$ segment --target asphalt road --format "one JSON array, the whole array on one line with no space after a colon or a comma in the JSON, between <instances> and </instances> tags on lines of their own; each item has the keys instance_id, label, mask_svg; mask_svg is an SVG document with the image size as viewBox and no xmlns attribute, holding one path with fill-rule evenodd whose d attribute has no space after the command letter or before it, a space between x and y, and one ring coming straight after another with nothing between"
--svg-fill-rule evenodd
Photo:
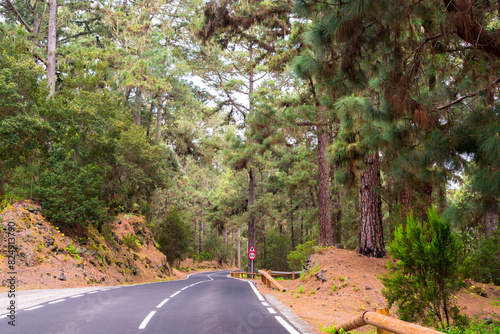
<instances>
[{"instance_id":1,"label":"asphalt road","mask_svg":"<svg viewBox=\"0 0 500 334\"><path fill-rule=\"evenodd\" d=\"M210 334L295 334L299 333L275 308L268 304L251 283L242 280L227 278L228 272L210 272L190 275L187 279L183 280L137 285L112 287L57 299L17 311L15 315L15 326L9 325L9 317L0 315L0 334L14 333L33 334L37 333L72 334L102 333L111 334L141 333L148 334L156 333L195 334L201 333ZM0 314L6 314L8 305L1 305Z\"/></svg>"}]
</instances>

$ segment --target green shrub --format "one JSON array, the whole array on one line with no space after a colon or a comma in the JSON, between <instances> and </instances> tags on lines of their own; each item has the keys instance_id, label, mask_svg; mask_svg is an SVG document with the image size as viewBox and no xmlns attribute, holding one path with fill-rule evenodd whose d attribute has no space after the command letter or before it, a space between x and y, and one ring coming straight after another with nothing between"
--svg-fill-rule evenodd
<instances>
[{"instance_id":1,"label":"green shrub","mask_svg":"<svg viewBox=\"0 0 500 334\"><path fill-rule=\"evenodd\" d=\"M157 227L155 234L155 239L160 246L160 250L167 256L167 260L171 264L178 259L182 259L185 255L189 253L190 249L192 232L191 233L190 225L184 222L184 213L176 207L173 207L170 212L168 212L164 220Z\"/></svg>"},{"instance_id":2,"label":"green shrub","mask_svg":"<svg viewBox=\"0 0 500 334\"><path fill-rule=\"evenodd\" d=\"M68 244L67 249L69 253L70 253L71 257L77 260L81 260L79 253L78 253L76 248L74 246L70 240L69 246Z\"/></svg>"},{"instance_id":3,"label":"green shrub","mask_svg":"<svg viewBox=\"0 0 500 334\"><path fill-rule=\"evenodd\" d=\"M102 219L104 212L104 203L100 200L99 195L104 182L102 169L97 164L80 165L77 161L74 151L67 151L61 148L53 148L58 151L49 158L39 181L40 186L36 189L37 197L39 198L46 216L52 223L68 225L77 224L97 223Z\"/></svg>"},{"instance_id":4,"label":"green shrub","mask_svg":"<svg viewBox=\"0 0 500 334\"><path fill-rule=\"evenodd\" d=\"M483 320L476 320L465 326L460 326L452 328L446 329L439 329L443 332L449 334L500 334L500 322L492 320L489 324Z\"/></svg>"},{"instance_id":5,"label":"green shrub","mask_svg":"<svg viewBox=\"0 0 500 334\"><path fill-rule=\"evenodd\" d=\"M212 261L213 259L213 255L208 252L204 251L199 254L198 255L198 260L199 262L206 261Z\"/></svg>"},{"instance_id":6,"label":"green shrub","mask_svg":"<svg viewBox=\"0 0 500 334\"><path fill-rule=\"evenodd\" d=\"M231 258L231 249L229 245L225 246L223 239L216 234L212 234L206 239L204 243L204 247L205 251L212 255L217 261L221 264L225 262Z\"/></svg>"},{"instance_id":7,"label":"green shrub","mask_svg":"<svg viewBox=\"0 0 500 334\"><path fill-rule=\"evenodd\" d=\"M264 268L269 268L276 271L285 271L289 270L289 265L286 258L282 255L287 254L291 251L290 238L286 235L280 235L274 231L271 231L267 236L265 258L261 259L260 266Z\"/></svg>"},{"instance_id":8,"label":"green shrub","mask_svg":"<svg viewBox=\"0 0 500 334\"><path fill-rule=\"evenodd\" d=\"M127 234L127 235L123 237L121 241L122 241L123 245L131 249L138 250L142 247L142 237L141 239L138 235L134 235L130 233Z\"/></svg>"},{"instance_id":9,"label":"green shrub","mask_svg":"<svg viewBox=\"0 0 500 334\"><path fill-rule=\"evenodd\" d=\"M290 253L287 257L288 263L290 267L294 270L298 270L305 266L305 262L308 256L316 253L322 249L317 245L317 241L312 240L297 246L296 245L296 249Z\"/></svg>"},{"instance_id":10,"label":"green shrub","mask_svg":"<svg viewBox=\"0 0 500 334\"><path fill-rule=\"evenodd\" d=\"M450 326L450 318L461 320L458 313L458 308L452 303L452 295L460 289L463 283L458 278L458 267L461 260L460 245L448 224L438 216L434 208L428 211L429 223L422 222L422 226L415 221L412 214L408 215L406 228L401 225L395 230L395 238L388 248L392 258L397 259L395 264L388 263L389 273L380 278L384 285L383 295L387 298L388 306L397 305L401 319L410 322L421 321L438 323L442 326Z\"/></svg>"},{"instance_id":11,"label":"green shrub","mask_svg":"<svg viewBox=\"0 0 500 334\"><path fill-rule=\"evenodd\" d=\"M496 230L492 236L481 240L477 249L473 250L468 259L464 263L463 269L465 277L484 283L493 283L496 285L500 285L500 230Z\"/></svg>"}]
</instances>

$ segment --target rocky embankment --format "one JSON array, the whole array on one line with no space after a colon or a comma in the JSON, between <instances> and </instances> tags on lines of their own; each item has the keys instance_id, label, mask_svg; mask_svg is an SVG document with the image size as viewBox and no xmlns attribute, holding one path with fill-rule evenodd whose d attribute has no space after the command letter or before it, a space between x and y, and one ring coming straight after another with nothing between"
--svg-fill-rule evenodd
<instances>
[{"instance_id":1,"label":"rocky embankment","mask_svg":"<svg viewBox=\"0 0 500 334\"><path fill-rule=\"evenodd\" d=\"M170 269L165 256L157 248L153 237L143 217L135 215L120 215L112 223L104 225L99 232L94 226L78 226L65 228L63 232L44 219L42 208L30 202L20 202L5 208L0 214L0 264L2 273L15 272L17 289L57 288L102 285L113 285L125 283L135 283L167 279L175 275ZM2 275L0 291L7 291L10 286L7 275Z\"/></svg>"}]
</instances>

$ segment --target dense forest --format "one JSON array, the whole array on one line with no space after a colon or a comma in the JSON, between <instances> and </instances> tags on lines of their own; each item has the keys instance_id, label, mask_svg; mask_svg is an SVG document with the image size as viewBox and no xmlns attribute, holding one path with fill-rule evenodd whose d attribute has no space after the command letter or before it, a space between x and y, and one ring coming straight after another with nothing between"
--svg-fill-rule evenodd
<instances>
[{"instance_id":1,"label":"dense forest","mask_svg":"<svg viewBox=\"0 0 500 334\"><path fill-rule=\"evenodd\" d=\"M500 82L500 5L494 1L445 0L441 1L285 0L266 1L136 0L85 1L61 0L1 0L0 9L0 207L29 198L39 202L50 221L61 226L92 225L101 230L116 214L125 212L144 215L155 232L158 243L171 261L188 257L225 261L245 268L248 246L257 248L257 268L290 269L287 255L303 243L350 248L370 257L385 257L398 225L405 224L410 215L422 223L431 207L449 223L460 244L462 271L476 280L500 284L500 233L498 229L500 184L500 106L497 87Z\"/></svg>"}]
</instances>

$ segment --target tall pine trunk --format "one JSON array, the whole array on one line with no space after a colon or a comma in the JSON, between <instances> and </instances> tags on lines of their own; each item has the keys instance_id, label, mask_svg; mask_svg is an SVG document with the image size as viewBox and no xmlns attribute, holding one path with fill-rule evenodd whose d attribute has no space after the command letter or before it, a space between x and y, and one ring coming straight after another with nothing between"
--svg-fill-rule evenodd
<instances>
[{"instance_id":1,"label":"tall pine trunk","mask_svg":"<svg viewBox=\"0 0 500 334\"><path fill-rule=\"evenodd\" d=\"M199 231L199 253L202 253L204 248L203 234L204 232L204 226L203 213L202 216L200 220Z\"/></svg>"},{"instance_id":2,"label":"tall pine trunk","mask_svg":"<svg viewBox=\"0 0 500 334\"><path fill-rule=\"evenodd\" d=\"M142 89L138 88L137 88L135 101L136 105L136 108L133 114L134 122L135 124L139 126L141 123L141 114L143 97L142 96Z\"/></svg>"},{"instance_id":3,"label":"tall pine trunk","mask_svg":"<svg viewBox=\"0 0 500 334\"><path fill-rule=\"evenodd\" d=\"M237 266L240 270L241 266L241 227L238 227L237 238L238 238L237 251Z\"/></svg>"},{"instance_id":4,"label":"tall pine trunk","mask_svg":"<svg viewBox=\"0 0 500 334\"><path fill-rule=\"evenodd\" d=\"M496 199L492 199L494 200L488 201L488 207L484 217L484 230L485 234L487 237L491 237L493 233L498 227L499 216L498 207L498 200Z\"/></svg>"},{"instance_id":5,"label":"tall pine trunk","mask_svg":"<svg viewBox=\"0 0 500 334\"><path fill-rule=\"evenodd\" d=\"M381 187L379 158L378 153L369 157L365 161L366 166L361 175L361 184L360 188L361 202L360 237L359 246L357 250L360 254L371 257L383 257L385 253L383 234L381 204L381 197L377 190Z\"/></svg>"},{"instance_id":6,"label":"tall pine trunk","mask_svg":"<svg viewBox=\"0 0 500 334\"><path fill-rule=\"evenodd\" d=\"M411 210L411 203L410 190L408 182L408 178L404 177L402 182L403 186L400 193L401 207L401 217L405 222L408 215Z\"/></svg>"},{"instance_id":7,"label":"tall pine trunk","mask_svg":"<svg viewBox=\"0 0 500 334\"><path fill-rule=\"evenodd\" d=\"M56 46L57 38L56 34L57 18L57 0L49 0L49 20L48 43L48 49L47 70L47 74L49 90L49 97L53 95L55 92L56 76L55 72L56 68Z\"/></svg>"},{"instance_id":8,"label":"tall pine trunk","mask_svg":"<svg viewBox=\"0 0 500 334\"><path fill-rule=\"evenodd\" d=\"M160 142L161 138L161 134L162 116L162 106L160 103L157 107L156 124L156 141L159 142Z\"/></svg>"},{"instance_id":9,"label":"tall pine trunk","mask_svg":"<svg viewBox=\"0 0 500 334\"><path fill-rule=\"evenodd\" d=\"M332 240L332 244L336 244L340 242L340 236L338 233L342 213L340 205L340 194L334 189L330 193L331 199L330 197L331 205L331 220ZM335 179L335 166L332 164L330 167L330 173L331 183L333 186Z\"/></svg>"},{"instance_id":10,"label":"tall pine trunk","mask_svg":"<svg viewBox=\"0 0 500 334\"><path fill-rule=\"evenodd\" d=\"M250 42L248 51L250 68L249 73L249 83L248 87L249 107L249 112L252 113L253 107L253 99L254 85L255 81L254 78L253 57L253 46ZM255 178L254 173L252 167L248 167L249 180L248 203L248 210L251 211L255 201ZM252 246L255 246L256 236L256 220L253 214L251 212L248 224L248 242L247 249ZM252 141L250 137L249 141L252 145ZM252 162L250 160L249 164ZM254 268L252 268L253 273Z\"/></svg>"},{"instance_id":11,"label":"tall pine trunk","mask_svg":"<svg viewBox=\"0 0 500 334\"><path fill-rule=\"evenodd\" d=\"M232 253L232 266L235 267L236 261L235 256L236 258L235 251L235 233L234 226L231 230L232 236L232 247L231 245Z\"/></svg>"},{"instance_id":12,"label":"tall pine trunk","mask_svg":"<svg viewBox=\"0 0 500 334\"><path fill-rule=\"evenodd\" d=\"M328 246L332 245L332 234L330 216L330 202L329 179L329 166L326 155L327 141L327 133L323 129L319 129L318 140L318 163L319 185L319 243L323 246ZM324 107L320 105L318 113L317 121L320 125L323 121L323 117Z\"/></svg>"},{"instance_id":13,"label":"tall pine trunk","mask_svg":"<svg viewBox=\"0 0 500 334\"><path fill-rule=\"evenodd\" d=\"M293 197L291 193L290 194L289 200L290 206L290 224L291 238L291 242L292 250L296 249L295 248L295 243L294 224L294 214L295 208L293 205Z\"/></svg>"}]
</instances>

